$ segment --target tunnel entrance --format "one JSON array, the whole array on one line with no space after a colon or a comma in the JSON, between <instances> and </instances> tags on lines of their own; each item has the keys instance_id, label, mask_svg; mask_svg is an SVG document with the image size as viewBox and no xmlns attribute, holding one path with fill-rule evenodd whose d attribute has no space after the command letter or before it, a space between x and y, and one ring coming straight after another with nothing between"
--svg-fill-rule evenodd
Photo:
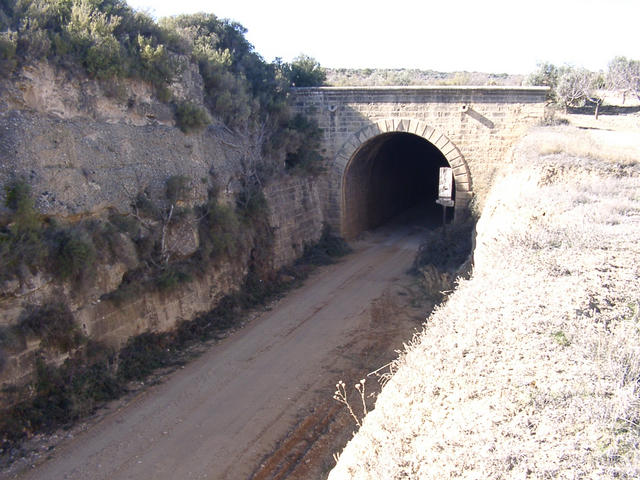
<instances>
[{"instance_id":1,"label":"tunnel entrance","mask_svg":"<svg viewBox=\"0 0 640 480\"><path fill-rule=\"evenodd\" d=\"M435 224L442 221L442 207L435 203L438 193L439 168L450 166L442 152L430 142L419 136L403 132L392 132L379 135L363 143L350 159L343 177L343 235L349 240L363 232L380 226L411 211L414 220L417 214L426 222ZM449 222L453 215L453 209L448 208Z\"/></svg>"}]
</instances>

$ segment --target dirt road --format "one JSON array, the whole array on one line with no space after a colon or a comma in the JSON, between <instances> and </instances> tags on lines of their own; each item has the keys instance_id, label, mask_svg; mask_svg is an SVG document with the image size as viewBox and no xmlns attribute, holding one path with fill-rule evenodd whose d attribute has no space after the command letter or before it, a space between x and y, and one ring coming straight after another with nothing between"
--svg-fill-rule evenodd
<instances>
[{"instance_id":1,"label":"dirt road","mask_svg":"<svg viewBox=\"0 0 640 480\"><path fill-rule=\"evenodd\" d=\"M378 232L355 244L355 251L338 264L322 268L299 289L294 291L244 328L215 346L196 360L174 373L163 383L149 389L121 410L108 415L86 432L55 450L53 458L19 477L26 479L248 479L264 459L320 399L331 399L336 381L341 378L349 343L362 332L370 320L369 309L373 301L403 276L413 260L419 241L419 234L414 228L406 227L389 232Z\"/></svg>"}]
</instances>

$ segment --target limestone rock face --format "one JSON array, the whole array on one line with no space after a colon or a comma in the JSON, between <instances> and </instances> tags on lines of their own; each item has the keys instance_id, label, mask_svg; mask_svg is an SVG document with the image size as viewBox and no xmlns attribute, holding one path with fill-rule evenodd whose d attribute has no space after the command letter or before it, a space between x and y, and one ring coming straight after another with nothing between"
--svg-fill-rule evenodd
<instances>
[{"instance_id":1,"label":"limestone rock face","mask_svg":"<svg viewBox=\"0 0 640 480\"><path fill-rule=\"evenodd\" d=\"M215 190L221 203L232 203L239 190L248 152L256 149L251 137L234 133L214 118L212 125L197 133L185 134L175 126L172 106L157 100L151 87L141 82L124 80L108 83L91 80L79 72L56 69L44 62L23 68L10 79L0 79L0 223L10 218L4 186L15 179L23 179L30 185L37 210L46 217L71 226L81 221L113 219L143 223L142 232L109 232L108 248L97 252L90 278L60 280L51 274L24 268L16 278L0 279L0 329L17 324L27 307L55 300L67 303L80 330L91 338L119 348L130 336L149 331L164 331L215 307L221 298L240 287L248 271L250 252L237 254L235 258L222 259L189 282L168 290L144 289L118 303L110 299L124 281L145 282L134 275L148 266L137 248L142 236L155 229L157 235L171 208L167 192L167 180L178 175L188 180L189 194L174 205L176 214L166 223L163 254L172 261L188 260L200 247L198 210ZM265 188L274 240L269 264L274 270L294 261L302 252L305 245L319 239L324 221L321 204L323 180L284 176L272 179ZM15 351L0 350L0 386L18 383L29 377L39 347L37 342ZM188 63L170 89L177 102L185 100L204 106L203 82L196 66ZM141 195L158 210L146 215L133 207ZM62 357L49 359L56 364Z\"/></svg>"}]
</instances>

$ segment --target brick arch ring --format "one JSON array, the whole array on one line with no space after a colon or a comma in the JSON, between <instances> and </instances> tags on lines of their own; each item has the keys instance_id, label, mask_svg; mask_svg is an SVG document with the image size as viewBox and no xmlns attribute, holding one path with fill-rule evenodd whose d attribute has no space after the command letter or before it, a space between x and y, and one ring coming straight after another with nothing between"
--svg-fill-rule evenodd
<instances>
[{"instance_id":1,"label":"brick arch ring","mask_svg":"<svg viewBox=\"0 0 640 480\"><path fill-rule=\"evenodd\" d=\"M413 134L424 139L434 145L442 154L453 170L455 186L455 213L466 211L473 196L471 177L467 163L462 154L452 141L443 133L420 120L401 118L394 118L380 120L368 126L361 129L350 136L337 153L333 167L340 180L341 202L341 212L344 212L344 190L345 174L352 160L363 145L371 139L385 133L402 132Z\"/></svg>"}]
</instances>

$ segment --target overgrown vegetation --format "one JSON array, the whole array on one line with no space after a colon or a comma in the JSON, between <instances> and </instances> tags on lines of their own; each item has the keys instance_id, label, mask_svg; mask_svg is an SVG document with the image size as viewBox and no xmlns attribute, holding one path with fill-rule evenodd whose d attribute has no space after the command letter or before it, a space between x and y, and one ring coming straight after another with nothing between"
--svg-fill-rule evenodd
<instances>
[{"instance_id":1,"label":"overgrown vegetation","mask_svg":"<svg viewBox=\"0 0 640 480\"><path fill-rule=\"evenodd\" d=\"M175 114L176 124L184 133L188 133L200 130L208 125L211 121L206 111L194 104L189 102L183 102L177 105Z\"/></svg>"},{"instance_id":2,"label":"overgrown vegetation","mask_svg":"<svg viewBox=\"0 0 640 480\"><path fill-rule=\"evenodd\" d=\"M303 54L290 64L281 62L267 63L255 51L245 37L246 30L238 23L203 13L166 18L156 22L145 13L132 10L124 0L6 0L0 4L0 70L8 76L14 68L34 61L45 60L62 68L83 70L92 78L104 80L108 92L117 89L119 79L132 78L144 80L155 87L156 95L161 101L171 101L170 85L190 63L196 65L204 81L206 106L214 117L220 118L229 128L242 135L258 137L265 146L275 134L282 136L282 131L296 133L296 126L288 128L292 118L285 99L291 85L320 85L324 79L324 71L314 59ZM210 114L187 98L175 105L176 124L186 133L200 130L211 122ZM299 151L304 157L310 146L295 140L291 142L280 142L284 149L277 155L285 155ZM285 148L293 144L294 150ZM266 150L273 152L273 145ZM113 96L121 97L116 91Z\"/></svg>"},{"instance_id":3,"label":"overgrown vegetation","mask_svg":"<svg viewBox=\"0 0 640 480\"><path fill-rule=\"evenodd\" d=\"M190 321L182 321L174 331L161 333L145 333L130 339L124 347L117 353L89 340L79 332L67 307L54 303L44 307L31 309L20 324L9 331L0 331L0 347L10 343L23 342L26 335L39 336L42 340L41 347L62 349L74 353L60 368L49 367L43 359L38 360L34 382L13 394L16 399L28 397L0 413L0 437L3 450L8 451L25 437L39 431L48 431L69 424L93 411L103 402L117 397L127 390L128 381L143 380L159 368L181 365L189 355L187 348L199 342L213 339L238 326L250 309L266 303L302 281L310 273L310 265L326 264L349 251L345 243L326 228L319 242L307 248L304 259L266 279L250 274L241 289L221 299L213 310ZM208 221L214 222L220 213L214 213Z\"/></svg>"},{"instance_id":4,"label":"overgrown vegetation","mask_svg":"<svg viewBox=\"0 0 640 480\"><path fill-rule=\"evenodd\" d=\"M454 283L458 277L469 275L470 261L473 245L473 237L475 233L475 219L470 219L465 221L435 228L427 233L419 249L413 264L412 271L417 277L424 293L437 303L441 302L454 287Z\"/></svg>"},{"instance_id":5,"label":"overgrown vegetation","mask_svg":"<svg viewBox=\"0 0 640 480\"><path fill-rule=\"evenodd\" d=\"M15 70L39 60L101 82L103 91L115 101L128 102L126 79L139 79L152 85L158 100L172 104L177 125L184 133L196 133L212 123L224 122L227 132L235 136L242 154L239 192L230 204L220 202L214 187L206 204L193 206L193 179L177 174L166 179L164 198L155 198L143 189L131 197L131 213L113 213L97 218L60 222L38 212L28 182L17 178L5 186L5 207L0 223L0 280L9 292L34 282L71 285L74 294L81 294L83 288L92 288L98 266L118 261L129 266L119 288L101 298L121 306L149 290L168 292L206 272L213 265L222 261L242 264L249 272L240 291L224 298L215 310L194 321L182 323L175 332L160 334L151 333L132 339L118 354L92 342L81 333L67 305L53 301L26 307L18 324L0 331L0 369L9 355L39 346L35 382L16 392L3 392L14 406L0 415L1 438L10 445L36 431L66 424L94 409L100 402L120 395L130 380L143 378L156 368L174 364L180 357L179 351L196 340L209 339L234 326L246 310L264 302L300 281L310 270L303 262L282 272L273 272L272 257L273 232L268 222L268 205L262 189L271 176L286 169L294 174L313 175L321 171L320 131L314 121L291 114L285 99L292 85L317 85L323 82L324 71L314 59L302 55L291 64L265 62L246 39L243 26L210 14L187 15L155 21L146 14L134 11L122 0L0 0L0 74L9 77ZM204 82L205 103L172 99L172 85L184 69L196 66ZM307 261L314 264L327 263L331 257L345 252L339 240L325 232L320 245L305 249ZM199 246L195 253L180 254L174 233L184 226L198 232ZM61 368L49 367L46 362L63 354L70 356Z\"/></svg>"},{"instance_id":6,"label":"overgrown vegetation","mask_svg":"<svg viewBox=\"0 0 640 480\"><path fill-rule=\"evenodd\" d=\"M50 366L40 358L36 363L36 370L33 383L29 385L29 399L18 403L2 412L0 419L0 432L1 448L6 452L27 436L40 431L48 431L66 425L91 413L101 404L122 394L125 385L113 374L115 362L114 353L99 344L90 342L77 351L59 368ZM22 392L13 392L18 396Z\"/></svg>"},{"instance_id":7,"label":"overgrown vegetation","mask_svg":"<svg viewBox=\"0 0 640 480\"><path fill-rule=\"evenodd\" d=\"M589 104L593 106L594 115L597 119L600 112L600 108L604 102L608 93L615 92L622 95L623 105L629 95L640 99L640 61L629 59L625 57L615 57L609 64L606 72L593 72L586 69L565 65L559 67L547 62L538 65L538 70L529 76L528 83L532 85L547 86L551 88L549 98L552 103L564 109L571 107L579 107Z\"/></svg>"},{"instance_id":8,"label":"overgrown vegetation","mask_svg":"<svg viewBox=\"0 0 640 480\"><path fill-rule=\"evenodd\" d=\"M302 257L298 260L298 264L308 264L317 266L326 265L333 263L334 259L346 255L352 251L349 245L340 237L335 235L329 227L325 226L320 240L314 244L305 246Z\"/></svg>"},{"instance_id":9,"label":"overgrown vegetation","mask_svg":"<svg viewBox=\"0 0 640 480\"><path fill-rule=\"evenodd\" d=\"M39 270L47 271L61 280L79 280L82 276L91 272L94 264L95 251L92 243L85 231L81 229L61 226L52 221L42 218L35 208L30 187L24 180L17 179L5 187L6 197L5 204L11 212L7 222L0 226L0 280L15 277L22 278Z\"/></svg>"}]
</instances>

